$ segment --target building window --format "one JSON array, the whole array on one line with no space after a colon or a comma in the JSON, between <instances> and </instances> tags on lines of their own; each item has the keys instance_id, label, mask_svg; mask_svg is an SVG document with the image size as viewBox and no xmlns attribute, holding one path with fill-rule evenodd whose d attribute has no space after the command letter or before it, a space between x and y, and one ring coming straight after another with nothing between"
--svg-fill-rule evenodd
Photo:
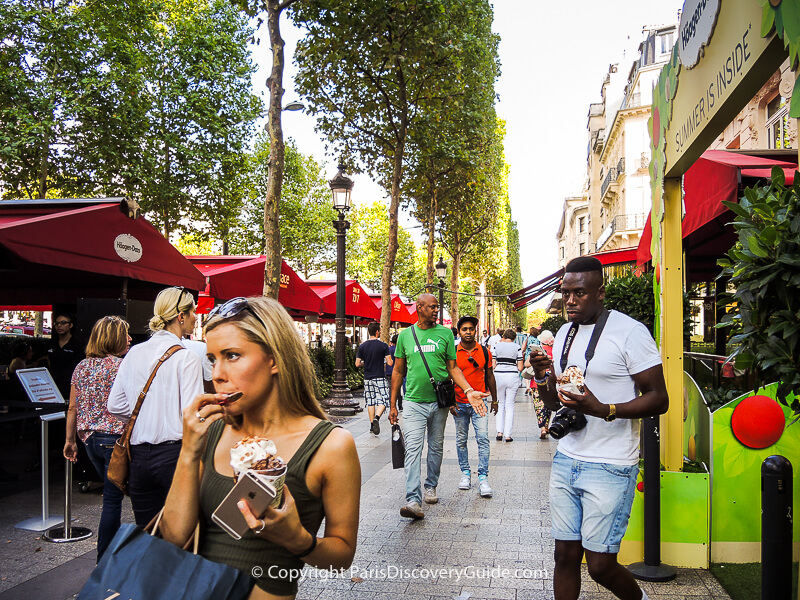
<instances>
[{"instance_id":1,"label":"building window","mask_svg":"<svg viewBox=\"0 0 800 600\"><path fill-rule=\"evenodd\" d=\"M565 257L565 248L562 246L560 249L560 255L561 259L564 259Z\"/></svg>"},{"instance_id":2,"label":"building window","mask_svg":"<svg viewBox=\"0 0 800 600\"><path fill-rule=\"evenodd\" d=\"M788 99L779 95L767 104L767 119L766 123L768 143L770 149L787 149L791 148L789 132L789 104Z\"/></svg>"},{"instance_id":3,"label":"building window","mask_svg":"<svg viewBox=\"0 0 800 600\"><path fill-rule=\"evenodd\" d=\"M662 54L666 54L671 52L673 45L673 33L671 32L659 36L660 52Z\"/></svg>"},{"instance_id":4,"label":"building window","mask_svg":"<svg viewBox=\"0 0 800 600\"><path fill-rule=\"evenodd\" d=\"M581 256L585 254L585 243L580 243L579 246L579 255Z\"/></svg>"},{"instance_id":5,"label":"building window","mask_svg":"<svg viewBox=\"0 0 800 600\"><path fill-rule=\"evenodd\" d=\"M585 217L580 217L579 220L579 232L582 233L585 231Z\"/></svg>"}]
</instances>

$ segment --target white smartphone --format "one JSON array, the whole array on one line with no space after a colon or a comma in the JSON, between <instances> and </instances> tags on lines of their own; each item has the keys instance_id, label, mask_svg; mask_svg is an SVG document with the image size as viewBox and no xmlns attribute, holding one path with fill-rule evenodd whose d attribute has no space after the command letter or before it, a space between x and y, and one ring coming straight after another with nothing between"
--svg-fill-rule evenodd
<instances>
[{"instance_id":1,"label":"white smartphone","mask_svg":"<svg viewBox=\"0 0 800 600\"><path fill-rule=\"evenodd\" d=\"M235 539L240 540L249 528L245 519L237 505L240 500L246 501L252 512L260 518L265 512L276 495L276 490L271 484L260 480L251 472L247 471L241 476L236 484L219 505L212 515L212 520Z\"/></svg>"}]
</instances>

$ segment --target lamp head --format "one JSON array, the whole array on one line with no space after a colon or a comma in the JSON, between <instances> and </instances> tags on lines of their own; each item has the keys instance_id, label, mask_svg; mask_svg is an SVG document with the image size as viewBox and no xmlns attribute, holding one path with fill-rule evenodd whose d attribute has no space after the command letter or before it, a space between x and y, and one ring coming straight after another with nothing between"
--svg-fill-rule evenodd
<instances>
[{"instance_id":1,"label":"lamp head","mask_svg":"<svg viewBox=\"0 0 800 600\"><path fill-rule=\"evenodd\" d=\"M333 205L335 209L341 212L349 210L351 206L351 192L354 184L353 180L347 177L343 174L345 167L342 163L338 167L339 170L335 177L328 182L332 193Z\"/></svg>"}]
</instances>

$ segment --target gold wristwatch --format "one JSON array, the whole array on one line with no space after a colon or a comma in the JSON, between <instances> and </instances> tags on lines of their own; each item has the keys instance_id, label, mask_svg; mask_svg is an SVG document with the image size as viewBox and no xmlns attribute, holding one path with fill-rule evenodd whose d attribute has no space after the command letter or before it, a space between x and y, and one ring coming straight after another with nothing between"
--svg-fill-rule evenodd
<instances>
[{"instance_id":1,"label":"gold wristwatch","mask_svg":"<svg viewBox=\"0 0 800 600\"><path fill-rule=\"evenodd\" d=\"M613 422L616 418L616 408L615 404L610 404L609 407L609 414L603 419L607 422Z\"/></svg>"}]
</instances>

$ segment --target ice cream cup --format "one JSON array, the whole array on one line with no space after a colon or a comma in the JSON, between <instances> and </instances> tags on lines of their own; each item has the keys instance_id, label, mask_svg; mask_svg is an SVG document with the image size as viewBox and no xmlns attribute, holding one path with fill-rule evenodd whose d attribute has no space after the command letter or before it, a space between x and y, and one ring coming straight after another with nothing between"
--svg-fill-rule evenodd
<instances>
[{"instance_id":1,"label":"ice cream cup","mask_svg":"<svg viewBox=\"0 0 800 600\"><path fill-rule=\"evenodd\" d=\"M558 384L557 388L559 392L564 391L574 394L581 395L585 392L581 388L574 383L570 382L565 384Z\"/></svg>"},{"instance_id":2,"label":"ice cream cup","mask_svg":"<svg viewBox=\"0 0 800 600\"><path fill-rule=\"evenodd\" d=\"M287 468L288 467L285 465L279 469L271 469L267 471L261 470L251 470L260 480L270 484L276 490L276 495L269 507L276 508L282 504L282 495Z\"/></svg>"}]
</instances>

